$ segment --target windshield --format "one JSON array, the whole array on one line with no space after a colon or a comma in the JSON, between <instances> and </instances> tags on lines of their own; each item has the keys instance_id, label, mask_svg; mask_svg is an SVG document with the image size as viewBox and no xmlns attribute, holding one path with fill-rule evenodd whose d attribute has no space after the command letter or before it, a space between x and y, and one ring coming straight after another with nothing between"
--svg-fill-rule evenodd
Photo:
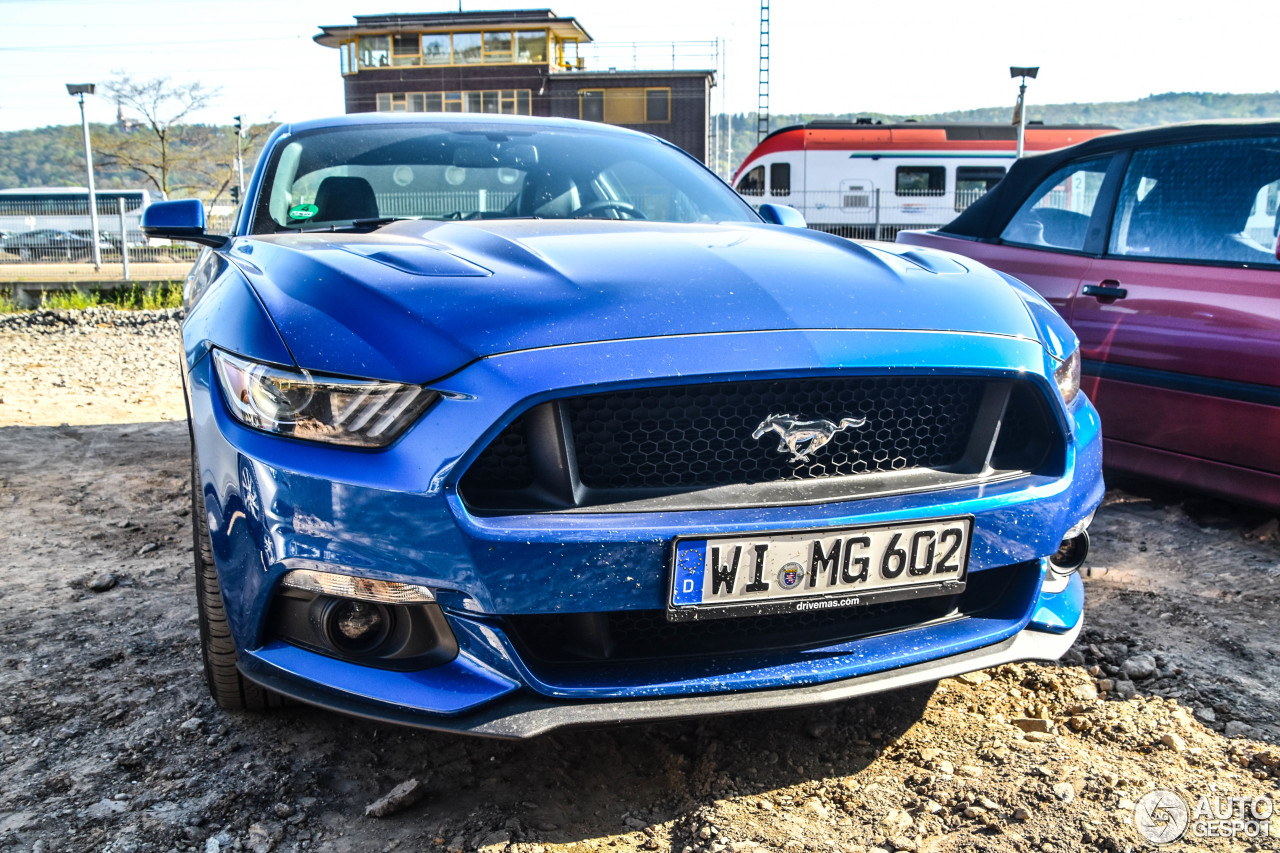
<instances>
[{"instance_id":1,"label":"windshield","mask_svg":"<svg viewBox=\"0 0 1280 853\"><path fill-rule=\"evenodd\" d=\"M680 152L651 139L586 128L543 127L536 125L421 123L398 125L350 127L305 131L285 141L274 153L255 216L253 233L352 227L392 219L608 218L675 222L760 221L748 205L700 164Z\"/></svg>"}]
</instances>

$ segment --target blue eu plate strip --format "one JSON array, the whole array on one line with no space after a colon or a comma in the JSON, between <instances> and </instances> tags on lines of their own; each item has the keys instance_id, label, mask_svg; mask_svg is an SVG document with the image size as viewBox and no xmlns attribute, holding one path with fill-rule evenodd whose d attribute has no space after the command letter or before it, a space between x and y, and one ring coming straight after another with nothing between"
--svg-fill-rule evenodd
<instances>
[{"instance_id":1,"label":"blue eu plate strip","mask_svg":"<svg viewBox=\"0 0 1280 853\"><path fill-rule=\"evenodd\" d=\"M677 543L673 585L671 602L673 606L677 606L701 603L705 562L706 540L684 540Z\"/></svg>"}]
</instances>

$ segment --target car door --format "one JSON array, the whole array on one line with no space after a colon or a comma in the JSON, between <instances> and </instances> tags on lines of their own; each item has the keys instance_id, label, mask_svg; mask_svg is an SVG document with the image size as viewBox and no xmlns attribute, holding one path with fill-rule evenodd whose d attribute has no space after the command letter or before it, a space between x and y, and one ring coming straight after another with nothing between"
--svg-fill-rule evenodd
<instances>
[{"instance_id":1,"label":"car door","mask_svg":"<svg viewBox=\"0 0 1280 853\"><path fill-rule=\"evenodd\" d=\"M1280 474L1280 266L1275 255L1276 202L1280 191L1280 139L1222 139L1134 150L1120 187L1106 253L1092 262L1071 305L1071 322L1081 340L1085 377L1083 386L1101 412L1110 453L1155 451Z\"/></svg>"},{"instance_id":2,"label":"car door","mask_svg":"<svg viewBox=\"0 0 1280 853\"><path fill-rule=\"evenodd\" d=\"M1071 300L1092 261L1092 255L1101 251L1104 246L1109 208L1107 201L1111 186L1119 182L1120 169L1112 166L1115 155L1107 155L1070 162L1044 179L1024 201L1003 230L998 243L976 242L946 247L1012 275L1030 286L1047 299L1065 318L1069 318ZM907 235L901 242L916 242Z\"/></svg>"}]
</instances>

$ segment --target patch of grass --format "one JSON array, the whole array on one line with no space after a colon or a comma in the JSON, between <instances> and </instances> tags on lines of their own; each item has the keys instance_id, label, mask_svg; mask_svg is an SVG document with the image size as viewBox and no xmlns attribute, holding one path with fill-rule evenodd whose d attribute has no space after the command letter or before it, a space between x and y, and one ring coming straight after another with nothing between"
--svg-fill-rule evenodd
<instances>
[{"instance_id":1,"label":"patch of grass","mask_svg":"<svg viewBox=\"0 0 1280 853\"><path fill-rule=\"evenodd\" d=\"M99 289L82 289L78 288L43 292L39 308L53 310L80 310L96 307L104 307L119 310L165 310L183 307L182 282L170 281L157 286L145 287L134 283L129 286ZM20 305L8 293L0 293L0 314L8 314L31 310Z\"/></svg>"}]
</instances>

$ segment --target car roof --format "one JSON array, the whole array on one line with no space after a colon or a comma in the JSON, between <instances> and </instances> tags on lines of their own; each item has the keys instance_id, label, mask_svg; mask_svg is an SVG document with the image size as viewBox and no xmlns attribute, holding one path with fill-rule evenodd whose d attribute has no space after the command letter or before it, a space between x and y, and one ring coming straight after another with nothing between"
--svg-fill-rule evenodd
<instances>
[{"instance_id":1,"label":"car roof","mask_svg":"<svg viewBox=\"0 0 1280 853\"><path fill-rule=\"evenodd\" d=\"M482 126L522 128L528 130L539 129L589 131L644 138L653 138L648 134L608 124L577 119L474 113L387 113L365 112L294 122L287 125L287 132L291 134L320 129L384 125L418 125L432 127L446 127L452 125L472 127Z\"/></svg>"},{"instance_id":2,"label":"car roof","mask_svg":"<svg viewBox=\"0 0 1280 853\"><path fill-rule=\"evenodd\" d=\"M1066 163L1095 156L1105 156L1139 147L1147 147L1229 139L1280 136L1280 120L1255 120L1221 120L1188 122L1119 132L1102 136L1064 148L1027 156L1015 162L1005 177L989 192L977 200L951 222L938 230L942 233L975 238L993 237L1011 215L1009 207L1018 204L1046 178Z\"/></svg>"}]
</instances>

